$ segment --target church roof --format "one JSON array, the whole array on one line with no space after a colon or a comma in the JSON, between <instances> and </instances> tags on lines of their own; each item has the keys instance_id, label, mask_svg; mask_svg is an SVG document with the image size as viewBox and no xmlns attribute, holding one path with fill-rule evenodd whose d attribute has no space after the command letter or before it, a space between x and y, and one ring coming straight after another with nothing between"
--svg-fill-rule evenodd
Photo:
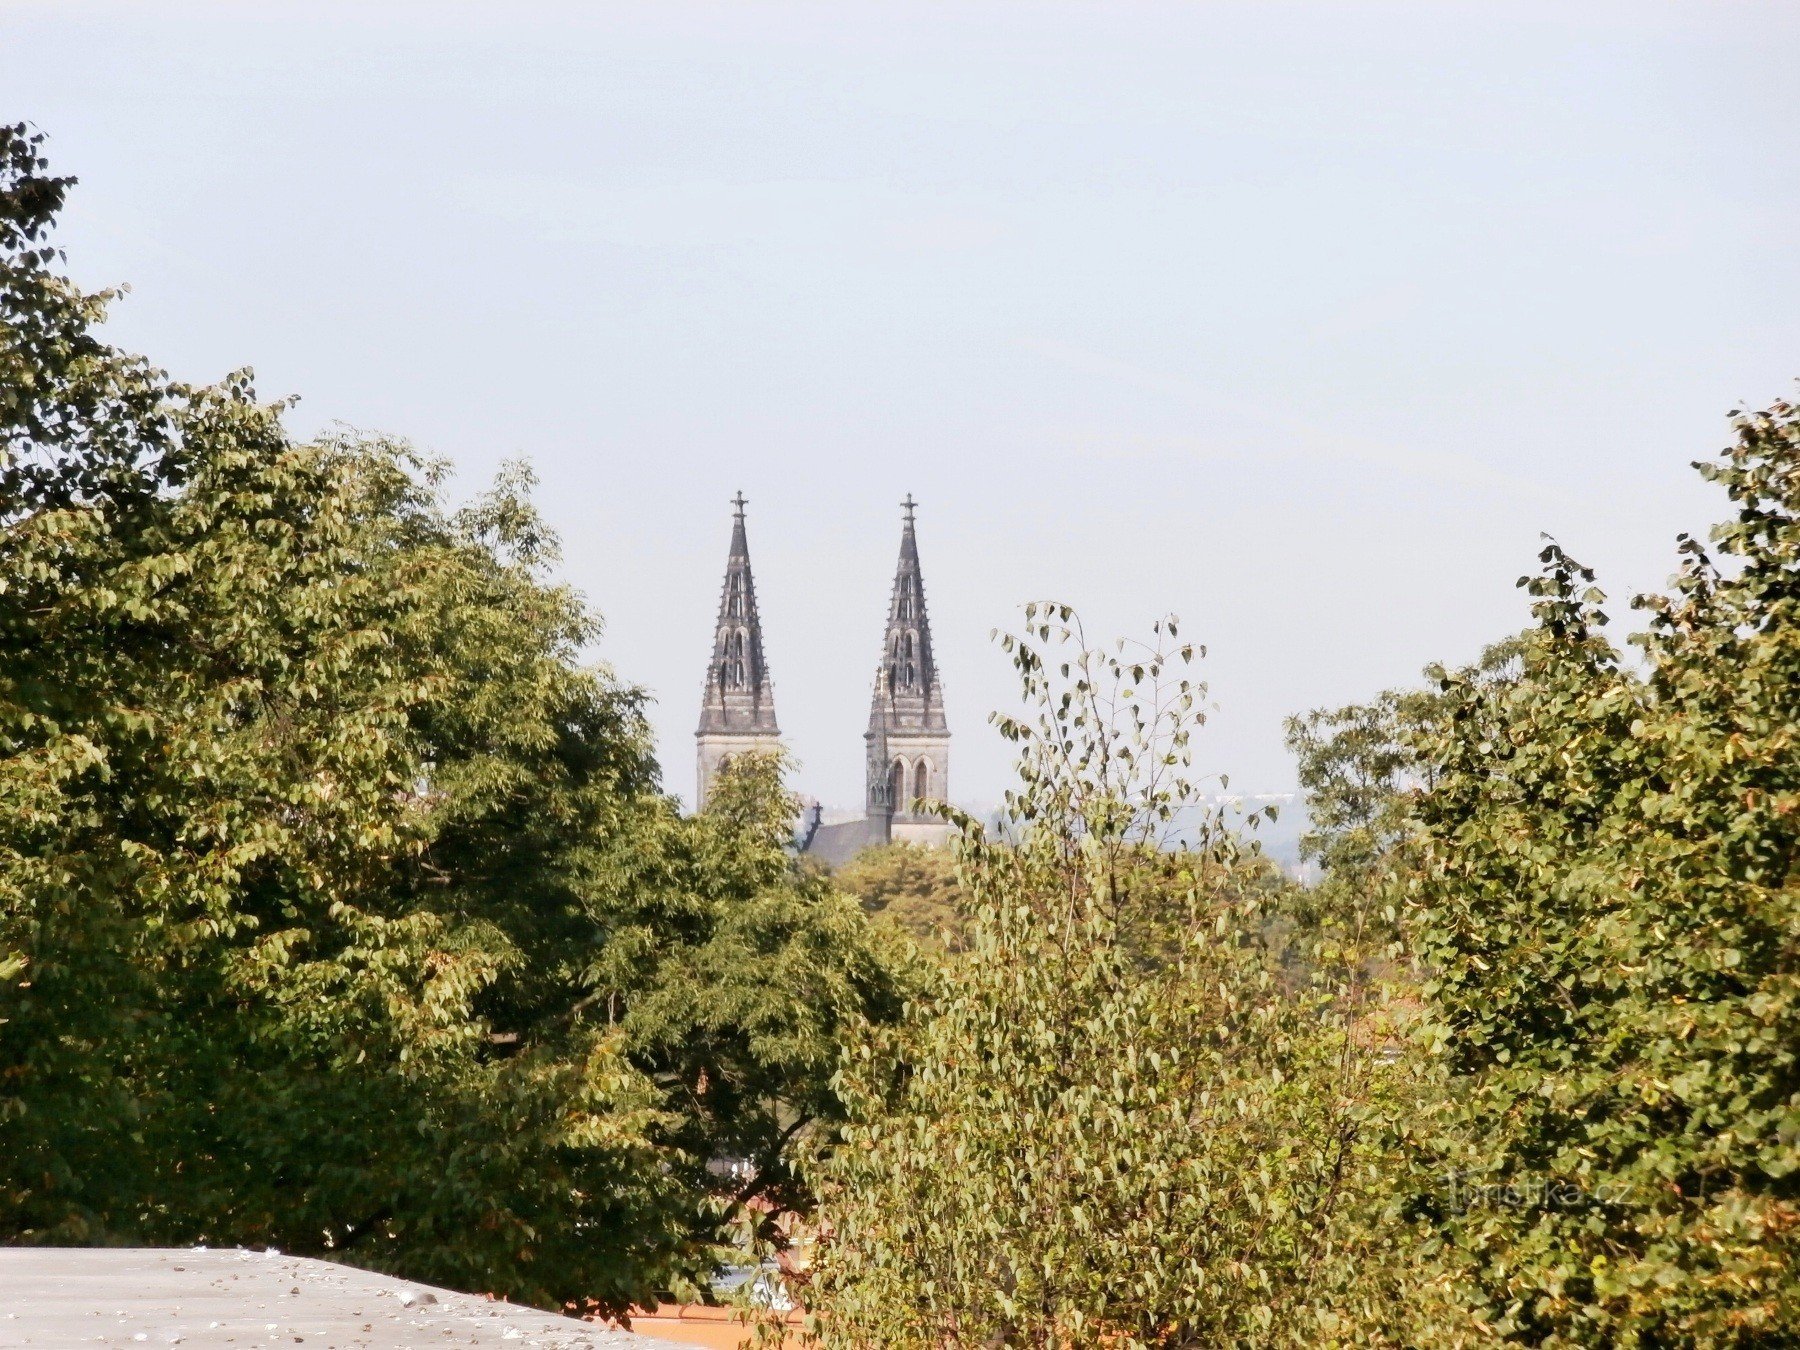
<instances>
[{"instance_id":1,"label":"church roof","mask_svg":"<svg viewBox=\"0 0 1800 1350\"><path fill-rule=\"evenodd\" d=\"M766 662L747 541L742 493L733 498L734 519L712 653L697 734L722 733L778 735L770 672Z\"/></svg>"}]
</instances>

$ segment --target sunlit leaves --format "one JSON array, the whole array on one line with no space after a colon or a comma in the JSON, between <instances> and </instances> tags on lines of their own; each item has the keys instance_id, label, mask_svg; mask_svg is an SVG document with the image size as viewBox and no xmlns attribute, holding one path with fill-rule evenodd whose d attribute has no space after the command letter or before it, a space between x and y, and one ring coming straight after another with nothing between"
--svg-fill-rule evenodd
<instances>
[{"instance_id":1,"label":"sunlit leaves","mask_svg":"<svg viewBox=\"0 0 1800 1350\"><path fill-rule=\"evenodd\" d=\"M1474 1320L1499 1340L1555 1345L1787 1345L1800 1336L1800 1216L1791 1180L1800 1157L1800 826L1796 732L1800 708L1800 422L1790 406L1737 418L1737 442L1701 471L1729 493L1737 513L1712 535L1732 569L1717 569L1702 545L1683 537L1673 594L1638 601L1652 616L1637 668L1600 636L1606 618L1592 572L1549 543L1540 576L1522 579L1537 616L1505 681L1444 672L1436 719L1415 729L1411 747L1429 780L1411 808L1417 839L1409 927L1428 972L1429 1038L1451 1076L1443 1106L1411 1142L1415 1162L1435 1174L1419 1202L1439 1218L1437 1252ZM1509 1196L1505 1203L1448 1204L1443 1176L1477 1178L1479 1196Z\"/></svg>"},{"instance_id":2,"label":"sunlit leaves","mask_svg":"<svg viewBox=\"0 0 1800 1350\"><path fill-rule=\"evenodd\" d=\"M1205 690L1183 672L1197 649L1175 645L1175 621L1158 624L1152 643L1091 647L1067 605L1028 606L1026 633L999 639L1021 677L1025 709L994 718L1020 753L999 839L966 819L960 851L967 949L902 1027L854 1045L841 1075L854 1118L821 1172L829 1234L809 1296L829 1344L906 1347L1312 1343L1341 1322L1371 1324L1380 1267L1363 1274L1342 1247L1373 1181L1362 1121L1389 1088L1330 993L1292 987L1266 937L1282 884L1232 833L1191 768Z\"/></svg>"}]
</instances>

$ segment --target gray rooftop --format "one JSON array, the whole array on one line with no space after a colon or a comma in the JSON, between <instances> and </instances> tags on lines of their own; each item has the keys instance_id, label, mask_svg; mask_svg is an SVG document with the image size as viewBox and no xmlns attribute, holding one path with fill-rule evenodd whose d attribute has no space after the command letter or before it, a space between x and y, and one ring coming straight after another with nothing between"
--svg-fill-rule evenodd
<instances>
[{"instance_id":1,"label":"gray rooftop","mask_svg":"<svg viewBox=\"0 0 1800 1350\"><path fill-rule=\"evenodd\" d=\"M12 1350L78 1350L85 1347L181 1347L185 1350L246 1350L303 1345L310 1350L420 1350L424 1347L492 1347L499 1350L678 1350L671 1343L318 1260L242 1250L0 1248L0 1345Z\"/></svg>"}]
</instances>

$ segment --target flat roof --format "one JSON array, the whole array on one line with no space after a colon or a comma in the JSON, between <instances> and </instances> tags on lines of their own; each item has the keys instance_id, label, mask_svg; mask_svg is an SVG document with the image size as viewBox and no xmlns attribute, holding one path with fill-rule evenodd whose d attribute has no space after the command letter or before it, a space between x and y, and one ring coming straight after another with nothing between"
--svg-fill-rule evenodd
<instances>
[{"instance_id":1,"label":"flat roof","mask_svg":"<svg viewBox=\"0 0 1800 1350\"><path fill-rule=\"evenodd\" d=\"M73 1350L180 1346L184 1350L291 1350L421 1350L425 1347L488 1350L677 1350L672 1343L509 1304L313 1259L237 1249L67 1248L0 1248L0 1346L34 1350Z\"/></svg>"}]
</instances>

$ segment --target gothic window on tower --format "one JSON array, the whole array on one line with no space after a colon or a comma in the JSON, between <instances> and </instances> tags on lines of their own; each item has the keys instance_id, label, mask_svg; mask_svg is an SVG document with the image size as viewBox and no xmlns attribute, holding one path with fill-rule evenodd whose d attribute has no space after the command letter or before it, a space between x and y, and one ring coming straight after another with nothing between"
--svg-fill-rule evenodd
<instances>
[{"instance_id":1,"label":"gothic window on tower","mask_svg":"<svg viewBox=\"0 0 1800 1350\"><path fill-rule=\"evenodd\" d=\"M892 806L897 812L907 813L911 810L905 795L906 779L906 768L903 761L896 759L891 765L889 775L889 790Z\"/></svg>"},{"instance_id":2,"label":"gothic window on tower","mask_svg":"<svg viewBox=\"0 0 1800 1350\"><path fill-rule=\"evenodd\" d=\"M733 634L730 643L730 658L728 668L728 682L730 687L742 689L746 682L745 659L745 637L743 631L739 630Z\"/></svg>"},{"instance_id":3,"label":"gothic window on tower","mask_svg":"<svg viewBox=\"0 0 1800 1350\"><path fill-rule=\"evenodd\" d=\"M920 759L915 770L914 791L913 796L918 799L926 799L929 795L930 776L929 760Z\"/></svg>"},{"instance_id":4,"label":"gothic window on tower","mask_svg":"<svg viewBox=\"0 0 1800 1350\"><path fill-rule=\"evenodd\" d=\"M916 651L914 635L907 633L904 639L904 670L903 683L905 687L909 689L913 688L916 682Z\"/></svg>"}]
</instances>

